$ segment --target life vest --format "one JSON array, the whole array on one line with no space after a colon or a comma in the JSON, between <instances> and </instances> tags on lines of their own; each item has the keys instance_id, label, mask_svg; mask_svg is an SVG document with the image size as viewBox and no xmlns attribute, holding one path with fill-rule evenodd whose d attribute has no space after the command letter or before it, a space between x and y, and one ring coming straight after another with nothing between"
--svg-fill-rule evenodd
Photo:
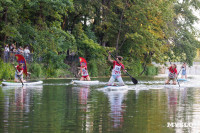
<instances>
[{"instance_id":1,"label":"life vest","mask_svg":"<svg viewBox=\"0 0 200 133\"><path fill-rule=\"evenodd\" d=\"M169 76L168 74L169 78L173 79L174 77L175 79L175 75L177 74L177 71L175 67L174 70L171 66L169 70Z\"/></svg>"},{"instance_id":2,"label":"life vest","mask_svg":"<svg viewBox=\"0 0 200 133\"><path fill-rule=\"evenodd\" d=\"M123 64L119 65L115 60L113 63L114 65L112 71L112 75L121 75L121 66L123 66Z\"/></svg>"},{"instance_id":3,"label":"life vest","mask_svg":"<svg viewBox=\"0 0 200 133\"><path fill-rule=\"evenodd\" d=\"M88 72L86 67L82 67L84 68L81 68L81 72L82 76L88 76Z\"/></svg>"}]
</instances>

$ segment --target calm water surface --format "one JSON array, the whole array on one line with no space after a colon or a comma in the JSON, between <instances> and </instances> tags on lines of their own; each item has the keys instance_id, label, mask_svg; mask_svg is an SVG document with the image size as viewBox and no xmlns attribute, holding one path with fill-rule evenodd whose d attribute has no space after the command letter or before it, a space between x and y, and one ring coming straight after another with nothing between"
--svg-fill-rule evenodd
<instances>
[{"instance_id":1,"label":"calm water surface","mask_svg":"<svg viewBox=\"0 0 200 133\"><path fill-rule=\"evenodd\" d=\"M27 87L0 87L0 132L5 133L66 133L103 132L101 133L108 132L141 133L192 133L192 132L196 133L200 132L200 84L198 79L190 79L190 81L186 83L181 83L181 89L176 86L163 86L163 79L154 78L155 79L141 80L138 85L132 85L128 78L125 83L128 84L130 88L115 90L105 89L104 87L108 79L100 79L100 85L88 86L79 86L70 84L71 80L46 80L43 86ZM170 123L187 123L195 124L191 127L169 127Z\"/></svg>"}]
</instances>

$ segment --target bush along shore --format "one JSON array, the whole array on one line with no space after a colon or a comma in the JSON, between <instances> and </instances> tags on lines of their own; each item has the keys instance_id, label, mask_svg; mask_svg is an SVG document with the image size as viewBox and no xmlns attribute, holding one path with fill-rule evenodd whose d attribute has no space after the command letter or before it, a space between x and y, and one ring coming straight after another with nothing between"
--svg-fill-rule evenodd
<instances>
[{"instance_id":1,"label":"bush along shore","mask_svg":"<svg viewBox=\"0 0 200 133\"><path fill-rule=\"evenodd\" d=\"M27 64L28 72L32 73L31 74L31 79L37 79L56 78L78 78L77 72L78 74L78 69L71 71L71 68L76 67L78 66L73 66L65 65L64 67L60 68L54 68L53 65L51 65L47 66L41 63L30 63L32 64ZM88 67L89 75L92 77L109 77L111 72L112 67L111 69L112 64L107 63L101 64L101 62L93 61L92 61L88 63ZM0 75L0 80L12 80L14 79L15 69L12 63L4 63L1 59L0 61L0 68L1 66ZM151 66L147 66L146 70L143 74L143 76L153 76L158 74L158 68L152 65ZM138 65L135 65L134 69L130 70L127 68L132 75L138 76L142 70L143 70L142 65L136 64ZM126 76L125 72L124 74L123 72L123 76ZM14 64L17 65L17 64L18 63Z\"/></svg>"}]
</instances>

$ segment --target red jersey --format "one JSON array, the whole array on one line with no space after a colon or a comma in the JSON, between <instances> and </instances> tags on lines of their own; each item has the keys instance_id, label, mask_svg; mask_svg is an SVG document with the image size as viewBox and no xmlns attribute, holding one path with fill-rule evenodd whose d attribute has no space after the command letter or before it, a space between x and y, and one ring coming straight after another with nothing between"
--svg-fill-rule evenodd
<instances>
[{"instance_id":1,"label":"red jersey","mask_svg":"<svg viewBox=\"0 0 200 133\"><path fill-rule=\"evenodd\" d=\"M121 62L119 65L117 61L113 61L113 66L112 75L121 75L121 69L124 69L124 66Z\"/></svg>"},{"instance_id":2,"label":"red jersey","mask_svg":"<svg viewBox=\"0 0 200 133\"><path fill-rule=\"evenodd\" d=\"M113 67L114 69L115 65L120 66L122 66L122 69L124 69L124 66L121 62L120 65L117 61L113 61Z\"/></svg>"},{"instance_id":3,"label":"red jersey","mask_svg":"<svg viewBox=\"0 0 200 133\"><path fill-rule=\"evenodd\" d=\"M173 73L177 74L177 69L175 67L174 70L171 66L169 69L169 70L172 74Z\"/></svg>"},{"instance_id":4,"label":"red jersey","mask_svg":"<svg viewBox=\"0 0 200 133\"><path fill-rule=\"evenodd\" d=\"M17 68L18 72L22 72L20 71L25 69L22 68L20 69L18 64Z\"/></svg>"}]
</instances>

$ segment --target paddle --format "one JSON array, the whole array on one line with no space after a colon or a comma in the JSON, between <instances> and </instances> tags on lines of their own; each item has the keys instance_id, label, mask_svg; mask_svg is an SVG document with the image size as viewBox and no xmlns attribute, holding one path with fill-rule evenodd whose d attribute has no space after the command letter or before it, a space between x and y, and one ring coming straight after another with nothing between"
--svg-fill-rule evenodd
<instances>
[{"instance_id":1,"label":"paddle","mask_svg":"<svg viewBox=\"0 0 200 133\"><path fill-rule=\"evenodd\" d=\"M177 80L179 86L180 88L180 84L177 78L181 70L180 70L176 77L176 82ZM172 68L174 72L175 75L175 72L173 68ZM170 65L171 65L171 61L169 60L170 61Z\"/></svg>"},{"instance_id":2,"label":"paddle","mask_svg":"<svg viewBox=\"0 0 200 133\"><path fill-rule=\"evenodd\" d=\"M24 84L19 75L17 75L17 76L19 80L22 84L23 87ZM14 64L13 63L14 69L15 67L16 73L18 71Z\"/></svg>"},{"instance_id":3,"label":"paddle","mask_svg":"<svg viewBox=\"0 0 200 133\"><path fill-rule=\"evenodd\" d=\"M134 84L137 84L139 82L134 78L126 71L125 70L126 73L131 79ZM116 60L118 64L122 67L122 66L118 61L111 53L107 51L115 60L115 62Z\"/></svg>"}]
</instances>

